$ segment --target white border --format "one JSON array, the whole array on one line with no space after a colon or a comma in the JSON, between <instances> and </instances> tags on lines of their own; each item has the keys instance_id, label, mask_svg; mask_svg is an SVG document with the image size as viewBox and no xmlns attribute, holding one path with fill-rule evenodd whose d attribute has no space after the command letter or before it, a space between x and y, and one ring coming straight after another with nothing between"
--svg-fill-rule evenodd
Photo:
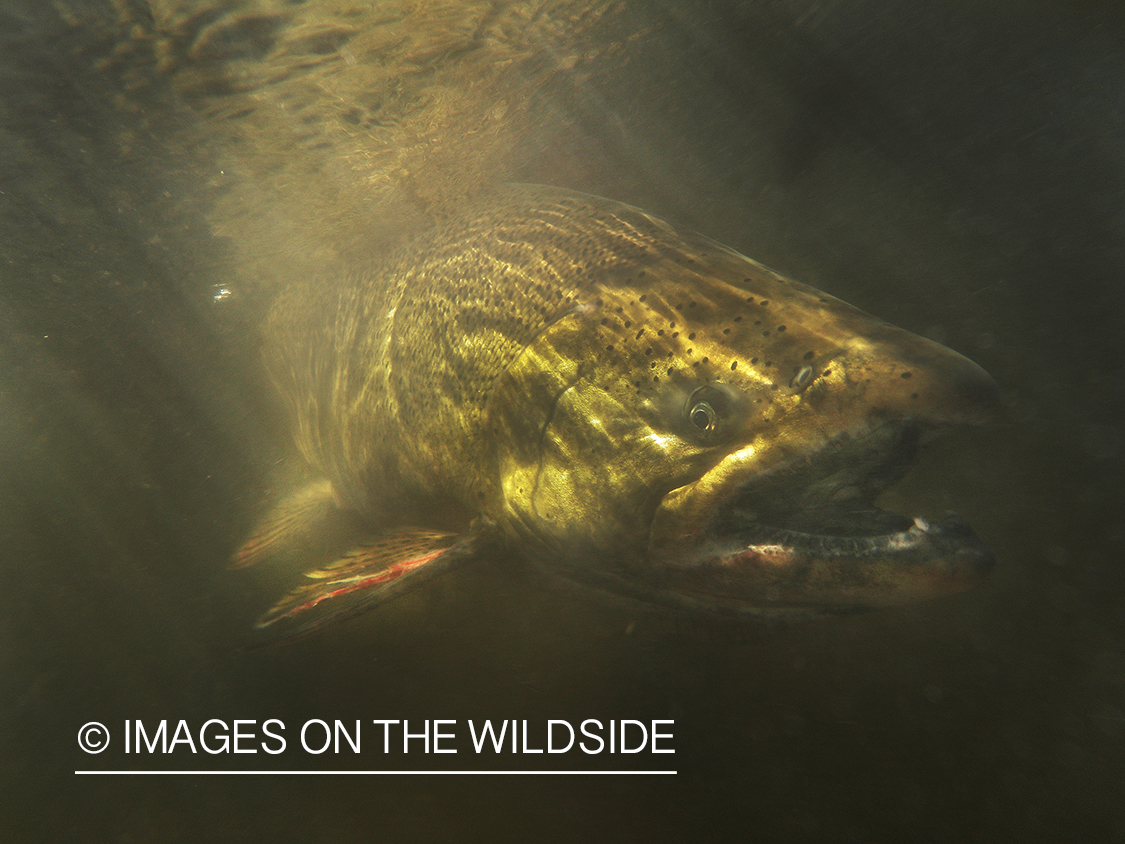
<instances>
[{"instance_id":1,"label":"white border","mask_svg":"<svg viewBox=\"0 0 1125 844\"><path fill-rule=\"evenodd\" d=\"M234 776L302 774L323 775L421 775L507 775L516 776L593 774L594 775L624 775L653 774L675 775L676 771L75 771L76 774L161 775L187 775L210 774Z\"/></svg>"}]
</instances>

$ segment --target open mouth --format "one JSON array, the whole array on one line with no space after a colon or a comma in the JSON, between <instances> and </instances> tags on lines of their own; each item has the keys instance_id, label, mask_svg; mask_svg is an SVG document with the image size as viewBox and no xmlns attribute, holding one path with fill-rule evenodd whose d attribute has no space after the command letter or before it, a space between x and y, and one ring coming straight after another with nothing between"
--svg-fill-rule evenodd
<instances>
[{"instance_id":1,"label":"open mouth","mask_svg":"<svg viewBox=\"0 0 1125 844\"><path fill-rule=\"evenodd\" d=\"M861 607L900 603L917 598L963 591L978 582L993 565L994 555L975 535L965 519L953 513L933 522L883 510L874 503L880 494L906 474L927 431L908 420L887 421L861 436L842 433L812 455L752 478L725 499L698 540L690 565L662 572L667 586L719 602L756 603L777 606Z\"/></svg>"},{"instance_id":2,"label":"open mouth","mask_svg":"<svg viewBox=\"0 0 1125 844\"><path fill-rule=\"evenodd\" d=\"M917 454L922 432L915 424L888 421L860 438L844 434L832 440L814 455L804 460L790 463L772 472L760 475L741 487L722 507L711 527L716 535L769 532L820 537L826 542L836 541L848 546L859 540L894 534L910 528L913 520L878 508L874 503L876 498L905 475Z\"/></svg>"}]
</instances>

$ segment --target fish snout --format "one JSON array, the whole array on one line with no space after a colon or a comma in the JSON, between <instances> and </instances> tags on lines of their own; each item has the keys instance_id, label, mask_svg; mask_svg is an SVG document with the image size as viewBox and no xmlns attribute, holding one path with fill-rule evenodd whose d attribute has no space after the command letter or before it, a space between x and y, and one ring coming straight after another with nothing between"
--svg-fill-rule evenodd
<instances>
[{"instance_id":1,"label":"fish snout","mask_svg":"<svg viewBox=\"0 0 1125 844\"><path fill-rule=\"evenodd\" d=\"M880 377L870 379L882 394L872 405L891 415L908 417L918 422L937 427L990 424L998 420L1001 404L1000 387L989 373L967 357L935 342L899 329L890 329L889 335L880 339L866 368Z\"/></svg>"}]
</instances>

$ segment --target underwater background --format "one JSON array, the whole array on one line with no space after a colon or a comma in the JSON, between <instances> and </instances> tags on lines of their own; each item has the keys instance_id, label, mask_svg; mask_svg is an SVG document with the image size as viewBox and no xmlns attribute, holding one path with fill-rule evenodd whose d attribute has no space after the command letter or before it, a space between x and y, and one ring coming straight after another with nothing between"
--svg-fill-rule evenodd
<instances>
[{"instance_id":1,"label":"underwater background","mask_svg":"<svg viewBox=\"0 0 1125 844\"><path fill-rule=\"evenodd\" d=\"M0 828L11 841L567 840L996 841L1125 839L1125 525L1121 479L1125 463L1125 14L1118 3L814 0L581 3L166 3L5 0L0 16ZM543 182L609 196L699 231L795 278L972 357L1002 386L1003 421L934 442L888 504L963 513L999 558L992 577L973 593L929 603L777 627L677 616L595 600L505 560L459 571L350 623L293 644L248 650L248 628L275 595L269 572L230 572L225 564L268 500L284 491L291 445L258 366L255 326L285 275L370 256L488 185L510 180ZM125 754L124 722L284 721L291 746L305 720L439 719L474 720L675 720L672 756L525 756L379 754L381 733L365 730L363 755ZM676 775L532 776L89 776L82 769L269 769L674 768ZM74 737L88 721L103 722L113 738L105 754L83 754Z\"/></svg>"}]
</instances>

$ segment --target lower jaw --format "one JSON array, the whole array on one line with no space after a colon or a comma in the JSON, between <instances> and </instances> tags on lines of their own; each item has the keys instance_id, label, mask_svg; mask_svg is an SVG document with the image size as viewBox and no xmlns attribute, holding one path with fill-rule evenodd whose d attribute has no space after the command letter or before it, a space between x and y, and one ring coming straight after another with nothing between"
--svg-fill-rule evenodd
<instances>
[{"instance_id":1,"label":"lower jaw","mask_svg":"<svg viewBox=\"0 0 1125 844\"><path fill-rule=\"evenodd\" d=\"M965 591L981 581L993 565L994 557L960 516L951 515L933 523L917 520L904 530L872 536L828 536L763 526L748 534L715 537L702 541L691 555L656 570L654 585L663 590L682 593L691 600L733 609L775 608L848 609L894 605Z\"/></svg>"},{"instance_id":2,"label":"lower jaw","mask_svg":"<svg viewBox=\"0 0 1125 844\"><path fill-rule=\"evenodd\" d=\"M850 557L859 558L908 552L920 548L936 536L944 536L968 527L961 518L953 514L934 524L917 517L908 527L901 530L882 533L833 534L808 532L780 527L762 526L743 537L737 535L712 541L700 549L700 561L723 565L730 565L739 557L749 553L763 554L782 551L793 554L812 554L828 557Z\"/></svg>"}]
</instances>

